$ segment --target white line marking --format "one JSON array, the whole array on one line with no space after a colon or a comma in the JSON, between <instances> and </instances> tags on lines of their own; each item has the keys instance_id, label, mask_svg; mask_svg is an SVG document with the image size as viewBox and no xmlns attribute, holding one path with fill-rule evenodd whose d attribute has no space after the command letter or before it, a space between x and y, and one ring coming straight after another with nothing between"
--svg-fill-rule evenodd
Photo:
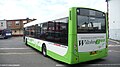
<instances>
[{"instance_id":1,"label":"white line marking","mask_svg":"<svg viewBox=\"0 0 120 67\"><path fill-rule=\"evenodd\" d=\"M118 46L119 48L120 45L108 45L108 47L117 47Z\"/></svg>"},{"instance_id":2,"label":"white line marking","mask_svg":"<svg viewBox=\"0 0 120 67\"><path fill-rule=\"evenodd\" d=\"M120 64L91 64L89 65L96 66L120 66ZM59 66L57 67L65 66L62 64L56 64L56 67ZM82 65L84 65L83 63ZM85 65L87 65L86 63Z\"/></svg>"},{"instance_id":3,"label":"white line marking","mask_svg":"<svg viewBox=\"0 0 120 67\"><path fill-rule=\"evenodd\" d=\"M92 64L90 65L101 66L120 66L120 64Z\"/></svg>"},{"instance_id":4,"label":"white line marking","mask_svg":"<svg viewBox=\"0 0 120 67\"><path fill-rule=\"evenodd\" d=\"M23 55L28 54L38 54L34 52L28 52L26 53L0 53L0 55L20 55L23 54L21 55L25 54Z\"/></svg>"},{"instance_id":5,"label":"white line marking","mask_svg":"<svg viewBox=\"0 0 120 67\"><path fill-rule=\"evenodd\" d=\"M4 50L15 49L31 49L29 48L0 48L0 50Z\"/></svg>"},{"instance_id":6,"label":"white line marking","mask_svg":"<svg viewBox=\"0 0 120 67\"><path fill-rule=\"evenodd\" d=\"M10 67L19 67L21 65L19 64L0 64L0 67L7 67L5 66Z\"/></svg>"},{"instance_id":7,"label":"white line marking","mask_svg":"<svg viewBox=\"0 0 120 67\"><path fill-rule=\"evenodd\" d=\"M62 64L56 64L56 66L65 66Z\"/></svg>"},{"instance_id":8,"label":"white line marking","mask_svg":"<svg viewBox=\"0 0 120 67\"><path fill-rule=\"evenodd\" d=\"M110 52L120 52L120 51L112 50L107 51Z\"/></svg>"},{"instance_id":9,"label":"white line marking","mask_svg":"<svg viewBox=\"0 0 120 67\"><path fill-rule=\"evenodd\" d=\"M113 40L108 39L110 40L108 41L116 42L114 43L120 44L120 42Z\"/></svg>"}]
</instances>

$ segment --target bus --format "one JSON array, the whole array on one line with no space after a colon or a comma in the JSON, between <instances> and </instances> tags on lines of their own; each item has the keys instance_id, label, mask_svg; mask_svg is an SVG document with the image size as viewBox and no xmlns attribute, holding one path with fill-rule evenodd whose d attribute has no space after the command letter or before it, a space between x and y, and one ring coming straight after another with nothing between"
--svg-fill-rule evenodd
<instances>
[{"instance_id":1,"label":"bus","mask_svg":"<svg viewBox=\"0 0 120 67\"><path fill-rule=\"evenodd\" d=\"M0 38L6 39L12 37L12 31L9 29L3 29L1 30L0 31Z\"/></svg>"},{"instance_id":2,"label":"bus","mask_svg":"<svg viewBox=\"0 0 120 67\"><path fill-rule=\"evenodd\" d=\"M49 56L55 59L56 60L69 64L75 64L88 61L102 58L107 56L108 54L108 28L107 17L105 13L101 11L95 9L79 7L71 7L65 16L57 16L53 18L53 17L46 19L48 18L44 18L47 20L42 20L34 23L34 20L31 24L29 23L24 25L24 36L25 44L30 46L36 49L41 52L44 56Z\"/></svg>"}]
</instances>

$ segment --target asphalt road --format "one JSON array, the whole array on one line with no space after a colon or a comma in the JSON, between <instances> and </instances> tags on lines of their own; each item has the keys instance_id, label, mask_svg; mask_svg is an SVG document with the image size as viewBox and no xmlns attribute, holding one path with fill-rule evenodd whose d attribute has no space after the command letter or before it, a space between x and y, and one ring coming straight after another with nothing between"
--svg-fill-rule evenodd
<instances>
[{"instance_id":1,"label":"asphalt road","mask_svg":"<svg viewBox=\"0 0 120 67\"><path fill-rule=\"evenodd\" d=\"M64 63L57 61L49 57L45 57L38 51L28 46L24 45L24 43L22 37L11 37L13 38L5 39L0 39L0 67L120 67L120 43L115 41L110 40L109 43L109 51L108 55L109 53L108 57L107 57L100 59L96 60L83 63L81 63L73 65L68 65Z\"/></svg>"}]
</instances>

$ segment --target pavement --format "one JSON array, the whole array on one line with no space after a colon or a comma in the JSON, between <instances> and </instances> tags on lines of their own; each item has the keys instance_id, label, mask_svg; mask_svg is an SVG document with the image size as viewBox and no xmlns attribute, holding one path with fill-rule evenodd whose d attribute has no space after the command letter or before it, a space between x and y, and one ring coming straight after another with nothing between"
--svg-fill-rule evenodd
<instances>
[{"instance_id":1,"label":"pavement","mask_svg":"<svg viewBox=\"0 0 120 67\"><path fill-rule=\"evenodd\" d=\"M120 45L120 41L119 40L109 39L108 45Z\"/></svg>"}]
</instances>

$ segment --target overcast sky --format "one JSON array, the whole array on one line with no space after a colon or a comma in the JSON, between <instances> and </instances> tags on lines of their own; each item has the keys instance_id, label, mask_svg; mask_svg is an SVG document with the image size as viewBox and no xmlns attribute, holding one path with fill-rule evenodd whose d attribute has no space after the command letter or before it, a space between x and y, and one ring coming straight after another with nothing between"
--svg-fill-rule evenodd
<instances>
[{"instance_id":1,"label":"overcast sky","mask_svg":"<svg viewBox=\"0 0 120 67\"><path fill-rule=\"evenodd\" d=\"M106 11L106 4L105 0L0 0L0 20L7 19L23 19L29 17L29 18L33 18L40 19L42 17L53 15L54 15L61 12L62 11L69 9L71 7L84 7L97 9L102 11Z\"/></svg>"}]
</instances>

